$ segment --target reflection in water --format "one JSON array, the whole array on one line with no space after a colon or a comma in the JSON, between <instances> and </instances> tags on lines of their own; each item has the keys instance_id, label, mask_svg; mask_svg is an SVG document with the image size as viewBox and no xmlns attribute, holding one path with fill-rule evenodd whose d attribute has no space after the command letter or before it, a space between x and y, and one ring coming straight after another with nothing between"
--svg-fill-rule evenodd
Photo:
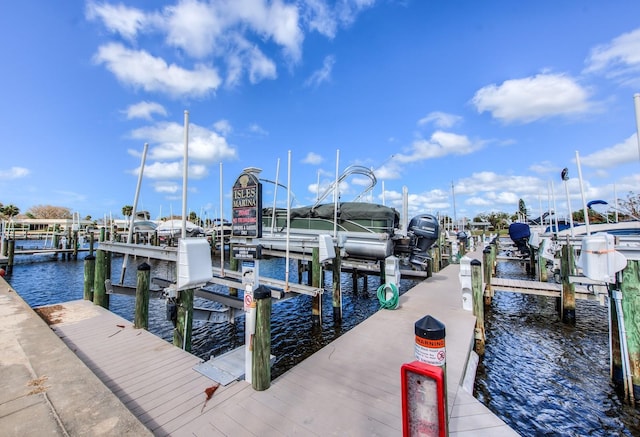
<instances>
[{"instance_id":1,"label":"reflection in water","mask_svg":"<svg viewBox=\"0 0 640 437\"><path fill-rule=\"evenodd\" d=\"M557 317L554 299L497 291L490 308L485 309L486 353L479 365L476 383L476 396L521 435L596 436L640 436L640 422L636 416L636 410L621 403L609 380L607 309L595 302L577 301L576 326L564 325ZM272 352L277 358L271 373L274 379L378 310L379 304L375 294L380 278L370 277L365 292L363 278L359 279L357 293L352 288L351 275L342 275L343 323L334 326L329 292L323 299L323 321L321 330L313 329L311 317L311 298L303 295L274 305L272 317ZM20 257L12 275L6 278L31 307L82 299L83 281L83 260L50 262L44 256ZM244 345L244 317L240 316L234 324L210 324L195 322L193 333L193 353L204 360ZM150 302L149 330L168 341L172 340L173 325L165 319L164 300L155 299ZM129 320L133 320L134 305L132 297L111 295L110 310ZM263 275L284 279L284 260L262 261L260 268ZM500 262L498 277L522 277L526 274L519 263ZM164 262L152 262L152 276L175 279L175 274ZM125 284L136 285L136 265L141 262L134 260L126 271ZM112 264L112 278L120 278L122 258L115 258ZM401 293L412 287L415 282L403 280L400 285ZM196 306L211 306L216 304L196 298ZM325 289L331 290L331 273L325 275ZM295 263L291 263L291 281L297 277Z\"/></svg>"}]
</instances>

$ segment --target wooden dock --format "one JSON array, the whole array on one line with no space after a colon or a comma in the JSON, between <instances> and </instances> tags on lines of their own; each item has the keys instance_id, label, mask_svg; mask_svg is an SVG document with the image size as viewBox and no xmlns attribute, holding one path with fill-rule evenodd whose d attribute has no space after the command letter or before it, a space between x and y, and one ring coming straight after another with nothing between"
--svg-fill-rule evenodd
<instances>
[{"instance_id":1,"label":"wooden dock","mask_svg":"<svg viewBox=\"0 0 640 437\"><path fill-rule=\"evenodd\" d=\"M534 280L520 280L491 277L491 287L497 291L505 291L542 296L555 297L560 297L562 292L562 284L547 282L542 282ZM589 300L600 300L599 295L589 290L585 285L575 285L575 293L576 299Z\"/></svg>"},{"instance_id":2,"label":"wooden dock","mask_svg":"<svg viewBox=\"0 0 640 437\"><path fill-rule=\"evenodd\" d=\"M462 309L458 265L451 265L401 296L399 309L381 310L272 382L266 391L256 391L243 380L221 385L205 405L205 389L217 383L193 369L201 362L198 358L177 348L148 332L134 329L131 323L87 301L76 301L48 307L53 329L89 368L115 393L134 415L157 436L223 436L306 435L397 436L402 434L400 367L414 360L414 323L429 313L446 325L447 377L450 436L517 436L514 432L469 393L469 375L464 383L469 365L472 382L476 371L471 348L474 342L475 316Z\"/></svg>"}]
</instances>

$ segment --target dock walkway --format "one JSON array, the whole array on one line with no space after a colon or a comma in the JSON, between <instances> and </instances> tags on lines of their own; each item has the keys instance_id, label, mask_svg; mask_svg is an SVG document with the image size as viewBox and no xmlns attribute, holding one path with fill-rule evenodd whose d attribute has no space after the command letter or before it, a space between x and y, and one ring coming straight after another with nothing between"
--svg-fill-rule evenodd
<instances>
[{"instance_id":1,"label":"dock walkway","mask_svg":"<svg viewBox=\"0 0 640 437\"><path fill-rule=\"evenodd\" d=\"M414 323L428 313L446 325L447 377L450 436L517 436L514 432L461 386L474 340L475 317L462 309L457 265L451 265L401 296L399 309L381 310L284 374L272 381L270 388L259 393L243 380L219 387L205 405L205 389L216 383L192 369L200 360L145 331L133 329L131 323L89 302L75 301L50 307L49 317L54 323L51 327L131 413L155 435L188 436L342 435L359 436L397 436L402 434L400 366L414 360ZM4 427L4 415L0 415L0 430ZM0 387L7 385L3 376ZM117 435L139 435L134 433L121 433Z\"/></svg>"}]
</instances>

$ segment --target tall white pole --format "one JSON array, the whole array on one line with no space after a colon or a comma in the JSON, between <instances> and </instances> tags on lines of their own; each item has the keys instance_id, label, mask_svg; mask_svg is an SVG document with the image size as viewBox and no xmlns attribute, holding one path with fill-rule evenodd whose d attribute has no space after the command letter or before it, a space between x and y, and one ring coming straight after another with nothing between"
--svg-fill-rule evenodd
<instances>
[{"instance_id":1,"label":"tall white pole","mask_svg":"<svg viewBox=\"0 0 640 437\"><path fill-rule=\"evenodd\" d=\"M142 157L134 199L133 207L131 213L128 234L127 243L131 245L133 236L134 220L137 209L137 205L141 186L148 147L148 143L145 143L143 149ZM128 254L125 254L123 260L122 268L121 271L120 284L124 284L124 278L128 262Z\"/></svg>"},{"instance_id":2,"label":"tall white pole","mask_svg":"<svg viewBox=\"0 0 640 437\"><path fill-rule=\"evenodd\" d=\"M590 235L589 217L587 205L585 197L581 168L579 154L576 150L576 160L578 171L580 186L581 195L582 199L584 216L587 235Z\"/></svg>"},{"instance_id":3,"label":"tall white pole","mask_svg":"<svg viewBox=\"0 0 640 437\"><path fill-rule=\"evenodd\" d=\"M288 153L287 184L287 219L286 242L285 279L285 292L289 292L289 287L288 283L289 279L289 261L290 239L290 225L291 203L290 199L291 193L291 150L289 150Z\"/></svg>"},{"instance_id":4,"label":"tall white pole","mask_svg":"<svg viewBox=\"0 0 640 437\"><path fill-rule=\"evenodd\" d=\"M402 210L403 214L402 221L402 228L405 234L403 235L407 235L408 229L408 190L407 186L403 186L402 189L403 196L402 198L403 206Z\"/></svg>"},{"instance_id":5,"label":"tall white pole","mask_svg":"<svg viewBox=\"0 0 640 437\"><path fill-rule=\"evenodd\" d=\"M276 213L277 197L279 174L280 160L279 158L277 159L276 176L274 190L274 194L272 210L271 229L271 234L273 237L275 230Z\"/></svg>"},{"instance_id":6,"label":"tall white pole","mask_svg":"<svg viewBox=\"0 0 640 437\"><path fill-rule=\"evenodd\" d=\"M223 194L224 193L223 186L223 164L221 161L219 165L220 173L220 183L219 181L220 189L220 216L219 220L220 228L219 230L220 234L220 260L221 276L223 277L225 276L224 267L224 220L223 207L224 203Z\"/></svg>"},{"instance_id":7,"label":"tall white pole","mask_svg":"<svg viewBox=\"0 0 640 437\"><path fill-rule=\"evenodd\" d=\"M385 182L383 179L382 184L382 205L385 206L386 206L386 201L385 186Z\"/></svg>"},{"instance_id":8,"label":"tall white pole","mask_svg":"<svg viewBox=\"0 0 640 437\"><path fill-rule=\"evenodd\" d=\"M188 139L189 117L189 111L185 110L184 113L184 142L183 175L182 205L182 230L181 237L186 239L186 228L187 206L187 190L188 168Z\"/></svg>"},{"instance_id":9,"label":"tall white pole","mask_svg":"<svg viewBox=\"0 0 640 437\"><path fill-rule=\"evenodd\" d=\"M334 238L337 238L337 216L338 212L339 194L339 157L340 153L338 148L336 155L336 173L334 191Z\"/></svg>"},{"instance_id":10,"label":"tall white pole","mask_svg":"<svg viewBox=\"0 0 640 437\"><path fill-rule=\"evenodd\" d=\"M553 181L551 181L551 188L553 204L555 222L555 226L556 234L559 233L559 226L557 209L556 202L555 194L554 185Z\"/></svg>"},{"instance_id":11,"label":"tall white pole","mask_svg":"<svg viewBox=\"0 0 640 437\"><path fill-rule=\"evenodd\" d=\"M640 93L639 93L634 94L635 113L636 117L637 137L639 156L640 158Z\"/></svg>"},{"instance_id":12,"label":"tall white pole","mask_svg":"<svg viewBox=\"0 0 640 437\"><path fill-rule=\"evenodd\" d=\"M615 217L615 222L617 223L619 220L618 209L619 207L618 202L616 185L614 183L614 199Z\"/></svg>"},{"instance_id":13,"label":"tall white pole","mask_svg":"<svg viewBox=\"0 0 640 437\"><path fill-rule=\"evenodd\" d=\"M570 199L568 188L568 179L569 181L568 173L568 169L566 168L562 171L561 175L564 185L567 202L567 206L569 214L569 221L570 231L571 237L574 237L573 221L572 217L572 213Z\"/></svg>"}]
</instances>

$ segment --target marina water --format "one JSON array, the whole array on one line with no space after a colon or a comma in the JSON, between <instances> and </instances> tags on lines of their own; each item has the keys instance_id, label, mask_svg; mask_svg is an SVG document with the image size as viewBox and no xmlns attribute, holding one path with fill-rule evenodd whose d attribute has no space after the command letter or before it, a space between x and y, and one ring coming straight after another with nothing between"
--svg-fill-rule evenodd
<instances>
[{"instance_id":1,"label":"marina water","mask_svg":"<svg viewBox=\"0 0 640 437\"><path fill-rule=\"evenodd\" d=\"M558 318L553 298L523 295L497 291L490 308L485 309L486 352L478 368L475 390L475 396L522 436L640 436L640 423L636 409L622 404L609 378L609 358L607 308L595 302L581 300L577 301L575 326L564 324ZM369 276L366 290L364 278L360 278L354 291L351 274L342 274L343 320L341 324L333 324L330 294L324 296L322 327L313 327L311 315L312 298L304 295L274 304L272 312L272 352L276 357L271 377L277 377L380 309L376 291L380 283L377 276ZM83 299L83 259L51 261L51 255L18 256L12 273L5 278L31 307ZM244 317L240 316L233 324L194 323L192 342L193 353L204 360L244 345ZM168 341L172 339L173 325L166 320L164 299L150 299L149 330ZM110 295L110 310L130 321L134 315L134 297ZM284 259L260 261L261 275L284 279ZM518 262L500 262L497 276L515 278L525 278L524 268ZM164 262L152 261L152 276L175 280L175 272ZM143 261L130 259L124 283L136 286L136 266ZM112 280L119 282L123 257L114 257L112 264ZM402 294L416 284L410 280L402 280L399 289ZM213 306L217 304L196 298L196 306ZM330 291L332 279L329 271L325 277L325 289ZM292 262L290 280L297 278L296 267ZM412 331L406 340L413 342Z\"/></svg>"}]
</instances>

